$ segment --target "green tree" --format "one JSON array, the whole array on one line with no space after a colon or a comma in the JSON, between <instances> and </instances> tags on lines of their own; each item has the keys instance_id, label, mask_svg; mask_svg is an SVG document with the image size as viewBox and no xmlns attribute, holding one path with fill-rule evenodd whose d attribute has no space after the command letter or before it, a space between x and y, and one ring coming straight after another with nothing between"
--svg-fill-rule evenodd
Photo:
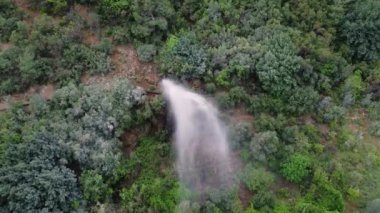
<instances>
[{"instance_id":1,"label":"green tree","mask_svg":"<svg viewBox=\"0 0 380 213\"><path fill-rule=\"evenodd\" d=\"M262 162L267 162L275 160L275 156L277 151L278 151L280 143L276 132L272 131L267 131L265 132L261 132L256 134L251 141L250 146L251 154L252 158L258 160Z\"/></svg>"},{"instance_id":2,"label":"green tree","mask_svg":"<svg viewBox=\"0 0 380 213\"><path fill-rule=\"evenodd\" d=\"M206 52L199 43L194 33L182 33L178 36L171 36L167 41L162 54L160 58L161 68L165 74L172 75L179 78L200 78L205 76L207 69L208 56Z\"/></svg>"},{"instance_id":3,"label":"green tree","mask_svg":"<svg viewBox=\"0 0 380 213\"><path fill-rule=\"evenodd\" d=\"M296 88L298 84L296 76L300 68L300 57L296 56L297 49L290 37L290 36L285 33L281 33L279 34L275 34L270 36L264 40L262 50L262 57L260 57L256 65L256 70L258 78L263 89L273 96L279 97L284 94L286 95L291 94L292 89Z\"/></svg>"},{"instance_id":4,"label":"green tree","mask_svg":"<svg viewBox=\"0 0 380 213\"><path fill-rule=\"evenodd\" d=\"M376 0L366 0L364 1L356 1L349 9L341 26L342 35L345 39L347 43L350 47L354 58L360 60L362 59L370 61L374 61L379 58L380 46L380 36L376 36L380 34L380 15L378 11L380 10L380 2Z\"/></svg>"},{"instance_id":5,"label":"green tree","mask_svg":"<svg viewBox=\"0 0 380 213\"><path fill-rule=\"evenodd\" d=\"M3 161L0 170L0 205L3 210L7 212L35 212L46 211L51 212L62 211L69 212L72 208L71 204L79 198L78 190L75 175L71 170L66 167L68 163L64 147L59 144L57 139L47 133L37 133L31 141L26 141L19 144L11 144L2 157Z\"/></svg>"},{"instance_id":6,"label":"green tree","mask_svg":"<svg viewBox=\"0 0 380 213\"><path fill-rule=\"evenodd\" d=\"M92 170L87 170L82 173L80 177L80 181L81 187L83 194L84 199L89 202L93 203L100 202L104 201L110 194L112 191L109 190L107 186L104 182L103 177Z\"/></svg>"},{"instance_id":7,"label":"green tree","mask_svg":"<svg viewBox=\"0 0 380 213\"><path fill-rule=\"evenodd\" d=\"M287 180L288 180L294 183L300 183L311 173L312 169L312 161L310 157L299 153L295 153L297 154L292 155L282 166L281 172Z\"/></svg>"}]
</instances>

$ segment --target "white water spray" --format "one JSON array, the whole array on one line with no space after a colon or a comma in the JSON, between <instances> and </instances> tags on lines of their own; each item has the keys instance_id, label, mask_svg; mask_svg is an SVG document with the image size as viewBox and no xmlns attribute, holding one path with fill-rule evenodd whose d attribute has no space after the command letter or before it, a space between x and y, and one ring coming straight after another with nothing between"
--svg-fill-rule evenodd
<instances>
[{"instance_id":1,"label":"white water spray","mask_svg":"<svg viewBox=\"0 0 380 213\"><path fill-rule=\"evenodd\" d=\"M169 80L162 80L162 86L165 98L169 101L171 109L175 118L175 137L177 153L177 168L181 183L187 188L196 193L203 194L214 190L225 189L230 185L231 179L231 169L229 148L228 146L226 132L217 116L218 113L215 107L203 97L184 88L176 84Z\"/></svg>"}]
</instances>

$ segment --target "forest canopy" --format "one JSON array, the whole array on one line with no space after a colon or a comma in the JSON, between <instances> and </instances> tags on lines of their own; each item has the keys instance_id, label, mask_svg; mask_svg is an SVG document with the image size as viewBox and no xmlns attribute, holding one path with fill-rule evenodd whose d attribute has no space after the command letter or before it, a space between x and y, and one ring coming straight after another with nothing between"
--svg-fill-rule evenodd
<instances>
[{"instance_id":1,"label":"forest canopy","mask_svg":"<svg viewBox=\"0 0 380 213\"><path fill-rule=\"evenodd\" d=\"M379 212L380 203L380 0L219 0L14 0L0 0L0 212L268 212ZM229 191L217 191L206 195L194 194L181 185L175 165L176 152L172 135L175 130L172 115L160 91L159 80L165 78L170 78L203 95L216 105L225 124L234 161L235 186ZM53 88L47 96L44 88Z\"/></svg>"}]
</instances>

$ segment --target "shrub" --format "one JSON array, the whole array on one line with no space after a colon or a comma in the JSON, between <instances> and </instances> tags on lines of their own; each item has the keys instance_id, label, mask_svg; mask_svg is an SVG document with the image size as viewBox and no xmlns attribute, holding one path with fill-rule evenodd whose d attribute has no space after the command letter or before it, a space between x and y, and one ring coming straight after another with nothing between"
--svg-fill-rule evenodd
<instances>
[{"instance_id":1,"label":"shrub","mask_svg":"<svg viewBox=\"0 0 380 213\"><path fill-rule=\"evenodd\" d=\"M255 192L266 191L269 186L274 182L274 175L263 168L255 168L250 164L248 164L244 169L242 175L241 174L241 179L243 182L251 192Z\"/></svg>"},{"instance_id":2,"label":"shrub","mask_svg":"<svg viewBox=\"0 0 380 213\"><path fill-rule=\"evenodd\" d=\"M376 213L380 208L380 199L375 199L371 201L367 204L366 210L366 213Z\"/></svg>"},{"instance_id":3,"label":"shrub","mask_svg":"<svg viewBox=\"0 0 380 213\"><path fill-rule=\"evenodd\" d=\"M106 55L110 55L112 53L113 45L112 47L112 42L108 39L102 39L98 45L94 46L94 49L106 54Z\"/></svg>"},{"instance_id":4,"label":"shrub","mask_svg":"<svg viewBox=\"0 0 380 213\"><path fill-rule=\"evenodd\" d=\"M161 69L166 74L185 79L190 78L203 78L206 74L207 68L208 56L205 50L201 46L198 41L194 33L183 33L178 36L172 36L167 40L163 51L160 57Z\"/></svg>"},{"instance_id":5,"label":"shrub","mask_svg":"<svg viewBox=\"0 0 380 213\"><path fill-rule=\"evenodd\" d=\"M278 97L291 94L292 89L296 88L297 84L296 74L300 68L300 58L296 54L296 47L293 43L289 35L283 33L279 33L271 36L264 40L264 45L262 55L259 59L256 65L256 70L258 78L263 89L273 96Z\"/></svg>"},{"instance_id":6,"label":"shrub","mask_svg":"<svg viewBox=\"0 0 380 213\"><path fill-rule=\"evenodd\" d=\"M265 114L260 114L260 116L256 119L255 123L255 127L257 130L258 131L280 131L284 128L285 128L287 121L285 117L281 114L275 117Z\"/></svg>"},{"instance_id":7,"label":"shrub","mask_svg":"<svg viewBox=\"0 0 380 213\"><path fill-rule=\"evenodd\" d=\"M275 157L280 145L279 140L277 136L277 133L272 131L267 131L265 132L261 132L256 134L253 138L250 144L251 156L252 158L262 162L267 162L275 160L276 157Z\"/></svg>"},{"instance_id":8,"label":"shrub","mask_svg":"<svg viewBox=\"0 0 380 213\"><path fill-rule=\"evenodd\" d=\"M231 109L233 106L233 102L232 102L230 97L227 93L223 92L216 95L216 100L218 104L218 106L222 109Z\"/></svg>"},{"instance_id":9,"label":"shrub","mask_svg":"<svg viewBox=\"0 0 380 213\"><path fill-rule=\"evenodd\" d=\"M311 202L316 204L324 210L327 211L333 211L344 212L344 203L342 194L336 189L333 186L328 179L326 173L318 169L314 172L314 175L312 183L312 184L309 189L307 196L306 196Z\"/></svg>"},{"instance_id":10,"label":"shrub","mask_svg":"<svg viewBox=\"0 0 380 213\"><path fill-rule=\"evenodd\" d=\"M282 167L281 172L287 180L288 180L294 183L300 183L310 174L312 165L312 161L310 157L298 153L293 155L282 165Z\"/></svg>"},{"instance_id":11,"label":"shrub","mask_svg":"<svg viewBox=\"0 0 380 213\"><path fill-rule=\"evenodd\" d=\"M212 94L216 92L216 85L213 83L207 83L205 86L205 91L210 94Z\"/></svg>"},{"instance_id":12,"label":"shrub","mask_svg":"<svg viewBox=\"0 0 380 213\"><path fill-rule=\"evenodd\" d=\"M378 12L380 9L380 2L375 0L367 0L363 1L354 2L352 6L348 11L345 17L344 22L341 26L342 35L345 39L347 44L351 47L352 52L352 56L356 59L362 59L370 61L374 61L378 59L379 55L380 45L380 38L377 36L372 36L380 33L380 24L378 21L380 17Z\"/></svg>"},{"instance_id":13,"label":"shrub","mask_svg":"<svg viewBox=\"0 0 380 213\"><path fill-rule=\"evenodd\" d=\"M248 146L250 141L251 141L252 135L250 125L249 123L241 122L240 123L234 124L231 126L229 135L232 146L233 149L237 149Z\"/></svg>"},{"instance_id":14,"label":"shrub","mask_svg":"<svg viewBox=\"0 0 380 213\"><path fill-rule=\"evenodd\" d=\"M141 61L145 62L149 62L153 60L153 59L156 54L157 50L155 46L151 44L146 44L139 46L137 50L138 56L140 60Z\"/></svg>"},{"instance_id":15,"label":"shrub","mask_svg":"<svg viewBox=\"0 0 380 213\"><path fill-rule=\"evenodd\" d=\"M109 196L112 191L109 190L107 186L104 182L103 177L92 170L87 170L82 173L80 177L80 182L83 195L84 199L89 202L92 203L101 202L103 201Z\"/></svg>"},{"instance_id":16,"label":"shrub","mask_svg":"<svg viewBox=\"0 0 380 213\"><path fill-rule=\"evenodd\" d=\"M296 89L292 91L292 93L288 99L287 102L287 107L289 111L289 112L299 114L310 113L315 111L316 105L319 100L319 94L315 90L310 87L303 88L299 87L296 88Z\"/></svg>"},{"instance_id":17,"label":"shrub","mask_svg":"<svg viewBox=\"0 0 380 213\"><path fill-rule=\"evenodd\" d=\"M230 88L229 95L230 99L232 102L234 106L235 106L241 103L247 103L249 95L247 93L244 89L245 88L239 87L238 86L231 89Z\"/></svg>"},{"instance_id":18,"label":"shrub","mask_svg":"<svg viewBox=\"0 0 380 213\"><path fill-rule=\"evenodd\" d=\"M252 200L252 204L256 209L260 209L264 211L265 212L269 212L273 211L274 203L275 203L274 196L271 191L261 191L259 192L253 196Z\"/></svg>"},{"instance_id":19,"label":"shrub","mask_svg":"<svg viewBox=\"0 0 380 213\"><path fill-rule=\"evenodd\" d=\"M255 114L255 115L261 113L268 113L275 114L282 113L286 112L286 105L284 101L279 98L274 98L270 96L266 95L260 95L250 99L250 105L248 109L249 112Z\"/></svg>"},{"instance_id":20,"label":"shrub","mask_svg":"<svg viewBox=\"0 0 380 213\"><path fill-rule=\"evenodd\" d=\"M380 137L380 121L375 121L371 123L369 129L369 133L374 136L379 137Z\"/></svg>"},{"instance_id":21,"label":"shrub","mask_svg":"<svg viewBox=\"0 0 380 213\"><path fill-rule=\"evenodd\" d=\"M0 205L1 209L7 212L39 212L43 211L56 212L67 212L73 209L71 204L79 198L78 190L75 175L70 169L66 168L67 163L68 165L66 150L63 146L58 143L58 139L47 133L39 133L34 136L32 140L17 144L13 144L8 148L3 157L4 161L0 170L0 176L2 180L0 183L0 197L2 201Z\"/></svg>"}]
</instances>

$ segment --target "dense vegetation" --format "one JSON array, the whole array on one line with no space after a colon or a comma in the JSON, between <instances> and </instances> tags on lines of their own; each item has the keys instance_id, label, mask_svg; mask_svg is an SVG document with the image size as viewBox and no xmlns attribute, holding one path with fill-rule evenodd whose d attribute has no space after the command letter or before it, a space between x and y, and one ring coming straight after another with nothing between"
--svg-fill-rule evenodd
<instances>
[{"instance_id":1,"label":"dense vegetation","mask_svg":"<svg viewBox=\"0 0 380 213\"><path fill-rule=\"evenodd\" d=\"M378 212L380 205L380 0L255 0L251 1L241 0L99 0L22 0L18 1L0 0L0 96L26 91L31 86L53 82L58 89L50 101L34 95L26 106L16 102L8 110L0 112L0 212L69 212L73 211L104 212L229 212ZM185 84L206 95L217 103L229 128L230 146L239 163L236 167L236 186L228 192L216 192L200 198L180 186L174 165L175 155L171 142L172 127L169 121L166 105L159 94L148 95L130 79L113 80L107 84L81 85L81 77L86 74L102 76L114 71L117 62L111 60L115 46L133 45L141 62L157 64L161 77L169 77ZM74 8L79 5L92 11L86 17L75 12ZM97 35L98 43L90 43L86 37L89 33Z\"/></svg>"}]
</instances>

